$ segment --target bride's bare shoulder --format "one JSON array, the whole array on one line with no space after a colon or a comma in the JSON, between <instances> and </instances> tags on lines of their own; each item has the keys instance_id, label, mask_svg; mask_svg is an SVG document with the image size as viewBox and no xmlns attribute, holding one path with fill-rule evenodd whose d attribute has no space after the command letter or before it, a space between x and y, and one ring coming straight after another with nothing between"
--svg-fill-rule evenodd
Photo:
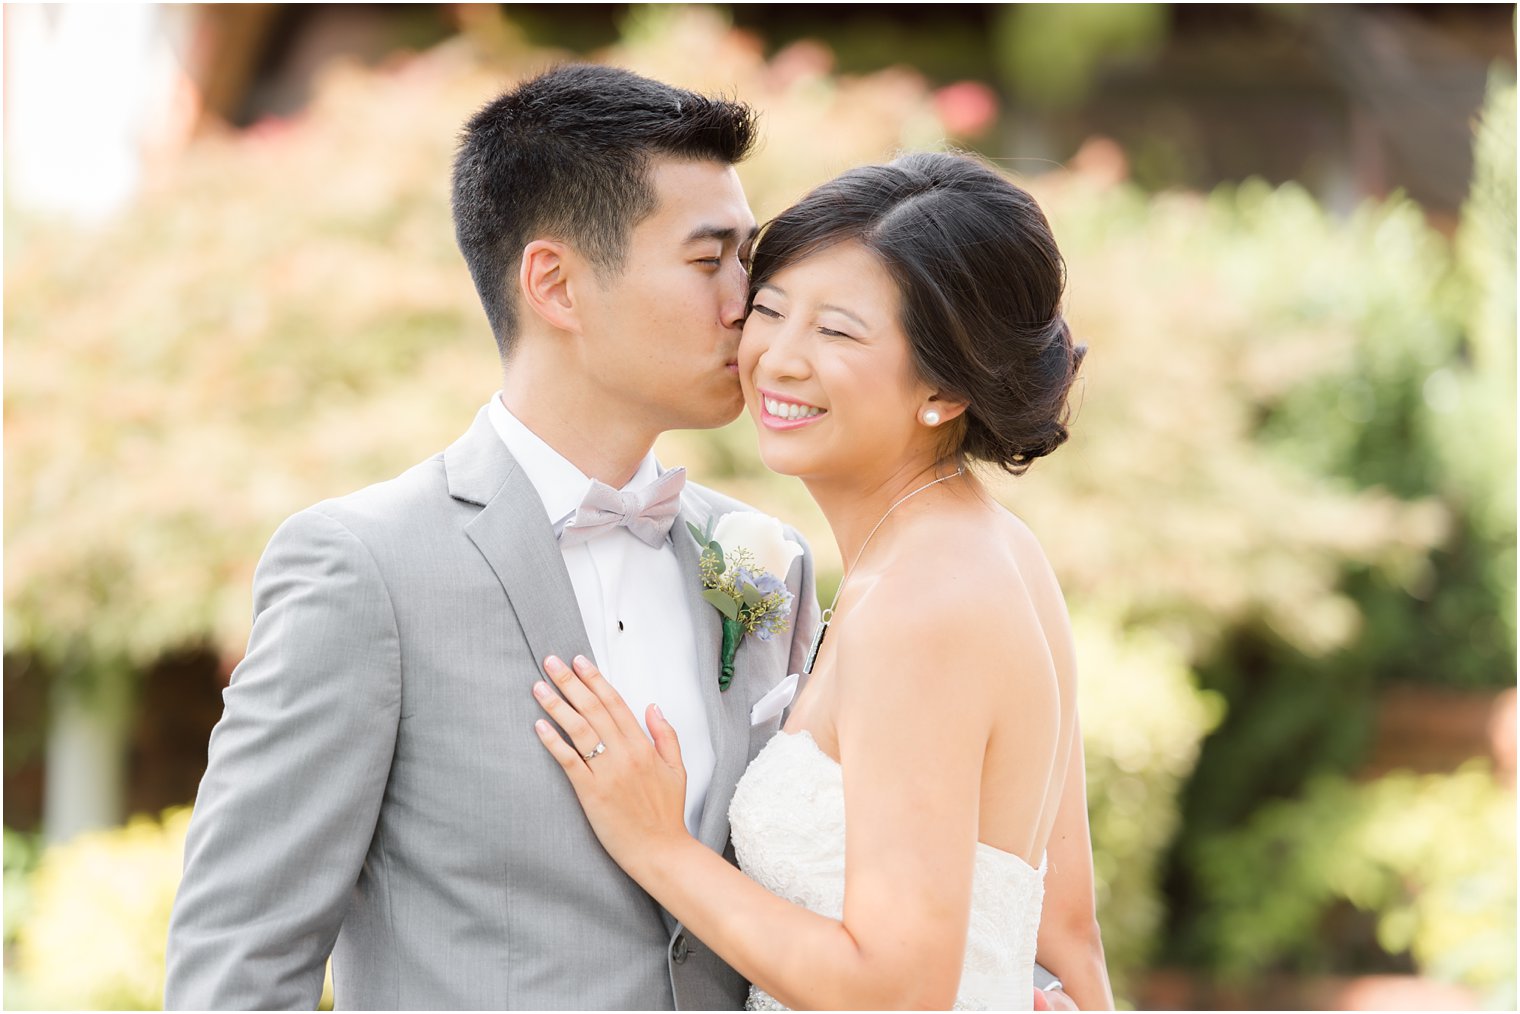
<instances>
[{"instance_id":1,"label":"bride's bare shoulder","mask_svg":"<svg viewBox=\"0 0 1520 1014\"><path fill-rule=\"evenodd\" d=\"M910 532L902 551L902 567L937 585L1002 585L1011 581L1023 585L1034 595L1053 575L1049 560L1036 534L1018 515L997 505L930 518Z\"/></svg>"},{"instance_id":2,"label":"bride's bare shoulder","mask_svg":"<svg viewBox=\"0 0 1520 1014\"><path fill-rule=\"evenodd\" d=\"M985 668L989 659L1005 660L1030 654L1020 648L1045 637L1037 604L1044 578L1026 576L1026 571L1049 571L1043 552L1025 523L1004 511L969 525L964 518L919 525L898 542L890 563L883 567L844 624L841 653L899 663L892 670L906 674L922 670L925 665Z\"/></svg>"}]
</instances>

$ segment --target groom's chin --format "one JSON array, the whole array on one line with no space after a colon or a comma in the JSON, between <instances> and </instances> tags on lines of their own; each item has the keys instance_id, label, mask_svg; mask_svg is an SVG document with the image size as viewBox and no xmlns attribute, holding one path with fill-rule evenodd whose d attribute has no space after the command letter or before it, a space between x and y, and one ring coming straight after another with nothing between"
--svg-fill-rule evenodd
<instances>
[{"instance_id":1,"label":"groom's chin","mask_svg":"<svg viewBox=\"0 0 1520 1014\"><path fill-rule=\"evenodd\" d=\"M693 411L695 418L683 427L694 429L716 429L730 424L744 413L744 400L736 382L734 386L733 397L725 400L721 399L707 404L699 411Z\"/></svg>"},{"instance_id":2,"label":"groom's chin","mask_svg":"<svg viewBox=\"0 0 1520 1014\"><path fill-rule=\"evenodd\" d=\"M743 413L742 401L732 405L710 402L704 403L688 402L677 407L671 406L657 419L660 432L687 430L708 430L721 428L732 422Z\"/></svg>"}]
</instances>

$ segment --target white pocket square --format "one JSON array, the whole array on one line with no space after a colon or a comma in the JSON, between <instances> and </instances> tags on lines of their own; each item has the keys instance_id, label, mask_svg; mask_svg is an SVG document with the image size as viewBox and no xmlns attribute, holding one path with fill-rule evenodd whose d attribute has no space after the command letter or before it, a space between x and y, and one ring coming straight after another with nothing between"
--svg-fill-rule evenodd
<instances>
[{"instance_id":1,"label":"white pocket square","mask_svg":"<svg viewBox=\"0 0 1520 1014\"><path fill-rule=\"evenodd\" d=\"M757 725L777 716L790 704L795 696L799 675L795 673L786 677L756 702L751 712L751 725Z\"/></svg>"}]
</instances>

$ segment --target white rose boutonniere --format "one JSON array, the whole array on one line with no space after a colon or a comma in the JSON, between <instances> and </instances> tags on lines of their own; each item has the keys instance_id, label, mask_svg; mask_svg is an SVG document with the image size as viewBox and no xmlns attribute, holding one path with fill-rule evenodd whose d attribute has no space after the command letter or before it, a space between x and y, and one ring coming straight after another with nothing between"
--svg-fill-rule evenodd
<instances>
[{"instance_id":1,"label":"white rose boutonniere","mask_svg":"<svg viewBox=\"0 0 1520 1014\"><path fill-rule=\"evenodd\" d=\"M689 524L688 529L702 548L699 566L704 598L721 612L723 633L720 660L719 691L727 691L734 676L734 660L743 634L753 634L764 641L788 629L792 596L784 581L792 561L803 552L797 543L786 539L779 519L755 512L733 512L714 522L710 518L707 533Z\"/></svg>"}]
</instances>

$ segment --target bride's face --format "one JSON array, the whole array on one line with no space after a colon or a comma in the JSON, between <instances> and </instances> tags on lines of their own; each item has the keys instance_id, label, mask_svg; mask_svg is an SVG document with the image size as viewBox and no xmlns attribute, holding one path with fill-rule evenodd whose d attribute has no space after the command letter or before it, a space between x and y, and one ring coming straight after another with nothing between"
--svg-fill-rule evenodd
<instances>
[{"instance_id":1,"label":"bride's face","mask_svg":"<svg viewBox=\"0 0 1520 1014\"><path fill-rule=\"evenodd\" d=\"M776 272L756 293L739 348L739 371L747 408L757 423L761 458L772 471L806 478L889 472L909 458L932 450L929 433L918 421L918 412L931 392L913 371L909 342L901 325L899 288L875 255L854 241L835 244Z\"/></svg>"}]
</instances>

